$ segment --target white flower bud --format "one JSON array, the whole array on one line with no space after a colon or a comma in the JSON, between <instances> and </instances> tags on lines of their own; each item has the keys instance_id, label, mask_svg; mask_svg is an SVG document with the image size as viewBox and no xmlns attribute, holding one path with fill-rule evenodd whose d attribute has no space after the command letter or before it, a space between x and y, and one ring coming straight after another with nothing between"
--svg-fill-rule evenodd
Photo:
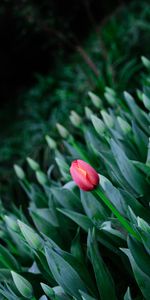
<instances>
[{"instance_id":1,"label":"white flower bud","mask_svg":"<svg viewBox=\"0 0 150 300\"><path fill-rule=\"evenodd\" d=\"M70 118L69 116L71 123L74 125L72 126L79 127L81 123L81 118L75 111L71 111Z\"/></svg>"},{"instance_id":2,"label":"white flower bud","mask_svg":"<svg viewBox=\"0 0 150 300\"><path fill-rule=\"evenodd\" d=\"M57 123L56 126L58 131L62 138L67 138L69 134L68 130L63 126L61 124Z\"/></svg>"},{"instance_id":3,"label":"white flower bud","mask_svg":"<svg viewBox=\"0 0 150 300\"><path fill-rule=\"evenodd\" d=\"M32 170L35 171L39 170L40 168L39 164L34 160L29 157L27 157L27 161Z\"/></svg>"},{"instance_id":4,"label":"white flower bud","mask_svg":"<svg viewBox=\"0 0 150 300\"><path fill-rule=\"evenodd\" d=\"M102 100L96 95L92 92L88 92L88 94L91 100L95 107L100 108L102 108Z\"/></svg>"},{"instance_id":5,"label":"white flower bud","mask_svg":"<svg viewBox=\"0 0 150 300\"><path fill-rule=\"evenodd\" d=\"M14 170L17 176L20 180L24 180L25 178L25 174L22 168L16 164L14 166Z\"/></svg>"},{"instance_id":6,"label":"white flower bud","mask_svg":"<svg viewBox=\"0 0 150 300\"><path fill-rule=\"evenodd\" d=\"M45 140L46 138L47 143L50 148L51 149L55 150L57 147L57 145L54 139L53 140L50 136L46 135Z\"/></svg>"}]
</instances>

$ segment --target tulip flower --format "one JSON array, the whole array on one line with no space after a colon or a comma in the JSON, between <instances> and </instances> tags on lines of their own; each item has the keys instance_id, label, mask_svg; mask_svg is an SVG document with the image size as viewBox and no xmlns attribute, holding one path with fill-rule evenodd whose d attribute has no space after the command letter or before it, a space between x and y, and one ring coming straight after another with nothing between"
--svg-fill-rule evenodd
<instances>
[{"instance_id":1,"label":"tulip flower","mask_svg":"<svg viewBox=\"0 0 150 300\"><path fill-rule=\"evenodd\" d=\"M139 236L130 225L130 223L125 219L111 202L106 196L103 191L99 188L98 187L100 179L98 174L93 167L89 165L89 164L82 160L78 159L78 160L73 161L70 168L70 172L73 179L79 188L83 190L84 191L93 191L93 192L99 199L105 203L105 204L112 212L117 218L123 226L127 231L129 233L133 235L136 239L140 241L141 240Z\"/></svg>"},{"instance_id":2,"label":"tulip flower","mask_svg":"<svg viewBox=\"0 0 150 300\"><path fill-rule=\"evenodd\" d=\"M76 160L72 162L70 170L71 175L76 184L80 187L79 188L85 191L90 191L95 189L99 183L99 176L97 172L95 171L93 167L92 167L87 163L82 160Z\"/></svg>"}]
</instances>

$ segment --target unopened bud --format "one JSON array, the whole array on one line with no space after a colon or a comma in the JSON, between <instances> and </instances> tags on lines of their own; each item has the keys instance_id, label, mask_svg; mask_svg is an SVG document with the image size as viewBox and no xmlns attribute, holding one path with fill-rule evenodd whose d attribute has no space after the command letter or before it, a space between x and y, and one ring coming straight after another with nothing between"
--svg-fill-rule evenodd
<instances>
[{"instance_id":1,"label":"unopened bud","mask_svg":"<svg viewBox=\"0 0 150 300\"><path fill-rule=\"evenodd\" d=\"M22 168L16 164L14 166L14 170L17 176L20 180L24 180L25 178L25 174Z\"/></svg>"},{"instance_id":2,"label":"unopened bud","mask_svg":"<svg viewBox=\"0 0 150 300\"><path fill-rule=\"evenodd\" d=\"M142 101L143 99L143 92L141 90L137 89L136 92L139 99L140 100Z\"/></svg>"},{"instance_id":3,"label":"unopened bud","mask_svg":"<svg viewBox=\"0 0 150 300\"><path fill-rule=\"evenodd\" d=\"M91 120L91 116L93 115L93 111L88 107L86 105L85 110L85 115L88 120Z\"/></svg>"},{"instance_id":4,"label":"unopened bud","mask_svg":"<svg viewBox=\"0 0 150 300\"><path fill-rule=\"evenodd\" d=\"M43 290L46 295L51 299L51 298L54 299L52 297L56 298L55 297L55 293L51 287L50 287L44 283L40 283Z\"/></svg>"},{"instance_id":5,"label":"unopened bud","mask_svg":"<svg viewBox=\"0 0 150 300\"><path fill-rule=\"evenodd\" d=\"M143 64L146 68L150 70L150 60L143 56L141 58Z\"/></svg>"},{"instance_id":6,"label":"unopened bud","mask_svg":"<svg viewBox=\"0 0 150 300\"><path fill-rule=\"evenodd\" d=\"M108 93L115 97L116 96L116 92L111 88L106 86L105 89L106 93Z\"/></svg>"},{"instance_id":7,"label":"unopened bud","mask_svg":"<svg viewBox=\"0 0 150 300\"><path fill-rule=\"evenodd\" d=\"M57 123L56 126L58 131L62 138L67 138L69 134L68 130L63 126L61 124Z\"/></svg>"},{"instance_id":8,"label":"unopened bud","mask_svg":"<svg viewBox=\"0 0 150 300\"><path fill-rule=\"evenodd\" d=\"M127 133L131 132L131 127L126 120L125 120L118 116L117 119L119 124L121 128L124 133L125 134L129 134Z\"/></svg>"},{"instance_id":9,"label":"unopened bud","mask_svg":"<svg viewBox=\"0 0 150 300\"><path fill-rule=\"evenodd\" d=\"M105 123L107 127L112 128L114 125L114 121L112 117L111 118L111 114L110 116L106 111L102 110L101 109L101 114L103 118L104 122Z\"/></svg>"},{"instance_id":10,"label":"unopened bud","mask_svg":"<svg viewBox=\"0 0 150 300\"><path fill-rule=\"evenodd\" d=\"M24 238L27 242L33 249L40 250L42 247L42 240L38 234L30 227L21 221L19 220L17 221L21 232L24 237Z\"/></svg>"},{"instance_id":11,"label":"unopened bud","mask_svg":"<svg viewBox=\"0 0 150 300\"><path fill-rule=\"evenodd\" d=\"M4 218L4 219L6 223L7 227L14 231L18 231L18 228L17 219L13 218L9 216L5 215Z\"/></svg>"},{"instance_id":12,"label":"unopened bud","mask_svg":"<svg viewBox=\"0 0 150 300\"><path fill-rule=\"evenodd\" d=\"M29 157L27 157L27 161L32 170L35 171L39 170L40 168L39 164L34 160Z\"/></svg>"},{"instance_id":13,"label":"unopened bud","mask_svg":"<svg viewBox=\"0 0 150 300\"><path fill-rule=\"evenodd\" d=\"M91 100L95 107L100 108L102 108L102 100L96 95L92 92L88 92L88 94Z\"/></svg>"},{"instance_id":14,"label":"unopened bud","mask_svg":"<svg viewBox=\"0 0 150 300\"><path fill-rule=\"evenodd\" d=\"M91 120L96 131L99 135L103 135L105 131L106 128L104 122L96 116L94 115L92 115L91 118Z\"/></svg>"},{"instance_id":15,"label":"unopened bud","mask_svg":"<svg viewBox=\"0 0 150 300\"><path fill-rule=\"evenodd\" d=\"M38 170L37 172L36 170L36 177L38 182L42 185L46 185L48 181L47 177L42 171Z\"/></svg>"},{"instance_id":16,"label":"unopened bud","mask_svg":"<svg viewBox=\"0 0 150 300\"><path fill-rule=\"evenodd\" d=\"M71 111L70 117L69 117L71 122L75 127L79 127L82 121L81 117L74 111Z\"/></svg>"},{"instance_id":17,"label":"unopened bud","mask_svg":"<svg viewBox=\"0 0 150 300\"><path fill-rule=\"evenodd\" d=\"M105 92L104 95L106 99L110 105L114 105L115 104L115 100L116 100L114 95L111 94L107 92Z\"/></svg>"},{"instance_id":18,"label":"unopened bud","mask_svg":"<svg viewBox=\"0 0 150 300\"><path fill-rule=\"evenodd\" d=\"M57 145L54 139L53 140L50 136L46 135L45 140L46 138L47 143L50 148L51 149L55 150L57 147Z\"/></svg>"},{"instance_id":19,"label":"unopened bud","mask_svg":"<svg viewBox=\"0 0 150 300\"><path fill-rule=\"evenodd\" d=\"M142 97L143 101L144 104L147 109L150 110L150 98L149 98L143 93Z\"/></svg>"},{"instance_id":20,"label":"unopened bud","mask_svg":"<svg viewBox=\"0 0 150 300\"><path fill-rule=\"evenodd\" d=\"M15 284L18 290L21 294L21 295L27 299L31 299L33 296L33 291L32 286L28 280L27 280L19 274L13 271L11 271L12 277Z\"/></svg>"}]
</instances>

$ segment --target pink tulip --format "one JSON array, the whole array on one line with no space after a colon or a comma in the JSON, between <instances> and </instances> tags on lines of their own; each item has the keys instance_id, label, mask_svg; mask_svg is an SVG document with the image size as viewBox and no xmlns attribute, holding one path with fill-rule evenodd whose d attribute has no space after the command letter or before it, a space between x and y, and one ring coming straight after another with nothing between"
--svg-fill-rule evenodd
<instances>
[{"instance_id":1,"label":"pink tulip","mask_svg":"<svg viewBox=\"0 0 150 300\"><path fill-rule=\"evenodd\" d=\"M82 160L77 160L73 161L70 168L70 172L73 179L80 189L84 190L85 191L90 191L96 188L99 183L99 178L98 174L94 169L93 167L92 167L87 163Z\"/></svg>"}]
</instances>

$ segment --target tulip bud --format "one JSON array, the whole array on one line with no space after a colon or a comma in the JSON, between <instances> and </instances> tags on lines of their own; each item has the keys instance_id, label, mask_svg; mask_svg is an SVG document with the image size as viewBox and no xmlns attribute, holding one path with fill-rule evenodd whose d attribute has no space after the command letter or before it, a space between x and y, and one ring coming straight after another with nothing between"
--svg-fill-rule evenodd
<instances>
[{"instance_id":1,"label":"tulip bud","mask_svg":"<svg viewBox=\"0 0 150 300\"><path fill-rule=\"evenodd\" d=\"M113 106L115 103L115 96L110 93L106 92L105 91L104 95L109 104Z\"/></svg>"},{"instance_id":2,"label":"tulip bud","mask_svg":"<svg viewBox=\"0 0 150 300\"><path fill-rule=\"evenodd\" d=\"M94 115L92 115L91 118L91 120L96 131L99 135L103 135L105 131L105 125L103 121L96 116Z\"/></svg>"},{"instance_id":3,"label":"tulip bud","mask_svg":"<svg viewBox=\"0 0 150 300\"><path fill-rule=\"evenodd\" d=\"M101 109L101 114L105 123L107 127L112 128L114 125L114 121L112 117L111 118L111 114L110 116L106 111L102 110Z\"/></svg>"},{"instance_id":4,"label":"tulip bud","mask_svg":"<svg viewBox=\"0 0 150 300\"><path fill-rule=\"evenodd\" d=\"M141 100L142 102L143 98L143 92L141 90L137 89L136 92L137 95L140 101Z\"/></svg>"},{"instance_id":5,"label":"tulip bud","mask_svg":"<svg viewBox=\"0 0 150 300\"><path fill-rule=\"evenodd\" d=\"M42 247L42 240L38 234L30 227L21 221L19 220L17 221L22 234L27 242L33 249L40 250Z\"/></svg>"},{"instance_id":6,"label":"tulip bud","mask_svg":"<svg viewBox=\"0 0 150 300\"><path fill-rule=\"evenodd\" d=\"M36 177L38 182L42 185L46 185L48 181L47 177L42 171L38 170L37 172L36 170Z\"/></svg>"},{"instance_id":7,"label":"tulip bud","mask_svg":"<svg viewBox=\"0 0 150 300\"><path fill-rule=\"evenodd\" d=\"M85 110L85 114L87 119L90 120L91 120L91 116L93 115L93 111L88 107L86 105Z\"/></svg>"},{"instance_id":8,"label":"tulip bud","mask_svg":"<svg viewBox=\"0 0 150 300\"><path fill-rule=\"evenodd\" d=\"M142 98L144 104L147 109L150 110L150 98L148 97L143 93Z\"/></svg>"},{"instance_id":9,"label":"tulip bud","mask_svg":"<svg viewBox=\"0 0 150 300\"><path fill-rule=\"evenodd\" d=\"M102 107L102 100L96 95L92 92L88 92L88 94L91 100L95 107L100 108Z\"/></svg>"},{"instance_id":10,"label":"tulip bud","mask_svg":"<svg viewBox=\"0 0 150 300\"><path fill-rule=\"evenodd\" d=\"M146 68L150 70L150 60L143 56L141 58L143 64Z\"/></svg>"},{"instance_id":11,"label":"tulip bud","mask_svg":"<svg viewBox=\"0 0 150 300\"><path fill-rule=\"evenodd\" d=\"M22 168L16 164L14 166L14 170L17 176L20 180L24 180L25 178L25 174Z\"/></svg>"},{"instance_id":12,"label":"tulip bud","mask_svg":"<svg viewBox=\"0 0 150 300\"><path fill-rule=\"evenodd\" d=\"M56 126L58 131L62 138L67 138L69 134L68 130L63 126L61 124L57 123Z\"/></svg>"},{"instance_id":13,"label":"tulip bud","mask_svg":"<svg viewBox=\"0 0 150 300\"><path fill-rule=\"evenodd\" d=\"M105 89L106 93L110 94L115 97L116 96L116 92L111 88L106 86Z\"/></svg>"},{"instance_id":14,"label":"tulip bud","mask_svg":"<svg viewBox=\"0 0 150 300\"><path fill-rule=\"evenodd\" d=\"M11 271L11 272L13 279L14 282L18 290L21 294L24 297L28 299L31 299L33 295L33 291L32 286L28 280L27 280L23 277L17 273L13 271Z\"/></svg>"},{"instance_id":15,"label":"tulip bud","mask_svg":"<svg viewBox=\"0 0 150 300\"><path fill-rule=\"evenodd\" d=\"M27 161L32 170L35 171L39 170L40 168L39 164L34 160L29 157L27 157Z\"/></svg>"},{"instance_id":16,"label":"tulip bud","mask_svg":"<svg viewBox=\"0 0 150 300\"><path fill-rule=\"evenodd\" d=\"M54 297L55 299L55 293L52 288L47 285L44 283L40 283L43 290L46 295L50 298Z\"/></svg>"},{"instance_id":17,"label":"tulip bud","mask_svg":"<svg viewBox=\"0 0 150 300\"><path fill-rule=\"evenodd\" d=\"M70 172L73 179L80 189L84 190L85 191L90 191L95 189L99 183L99 176L97 172L95 171L93 167L92 167L87 163L82 160L77 160L73 161L70 168Z\"/></svg>"},{"instance_id":18,"label":"tulip bud","mask_svg":"<svg viewBox=\"0 0 150 300\"><path fill-rule=\"evenodd\" d=\"M70 117L69 117L71 122L75 127L79 127L81 123L81 118L75 111L71 111L71 113Z\"/></svg>"},{"instance_id":19,"label":"tulip bud","mask_svg":"<svg viewBox=\"0 0 150 300\"><path fill-rule=\"evenodd\" d=\"M129 134L127 133L131 132L131 127L128 123L128 122L123 119L122 118L118 116L117 119L119 124L121 128L124 133L125 134Z\"/></svg>"},{"instance_id":20,"label":"tulip bud","mask_svg":"<svg viewBox=\"0 0 150 300\"><path fill-rule=\"evenodd\" d=\"M47 142L47 143L50 148L51 149L55 150L57 147L57 145L54 139L53 140L50 136L46 135L45 138Z\"/></svg>"},{"instance_id":21,"label":"tulip bud","mask_svg":"<svg viewBox=\"0 0 150 300\"><path fill-rule=\"evenodd\" d=\"M18 230L18 228L17 219L14 218L6 215L5 214L4 219L8 228L10 228L12 230L17 232Z\"/></svg>"}]
</instances>

